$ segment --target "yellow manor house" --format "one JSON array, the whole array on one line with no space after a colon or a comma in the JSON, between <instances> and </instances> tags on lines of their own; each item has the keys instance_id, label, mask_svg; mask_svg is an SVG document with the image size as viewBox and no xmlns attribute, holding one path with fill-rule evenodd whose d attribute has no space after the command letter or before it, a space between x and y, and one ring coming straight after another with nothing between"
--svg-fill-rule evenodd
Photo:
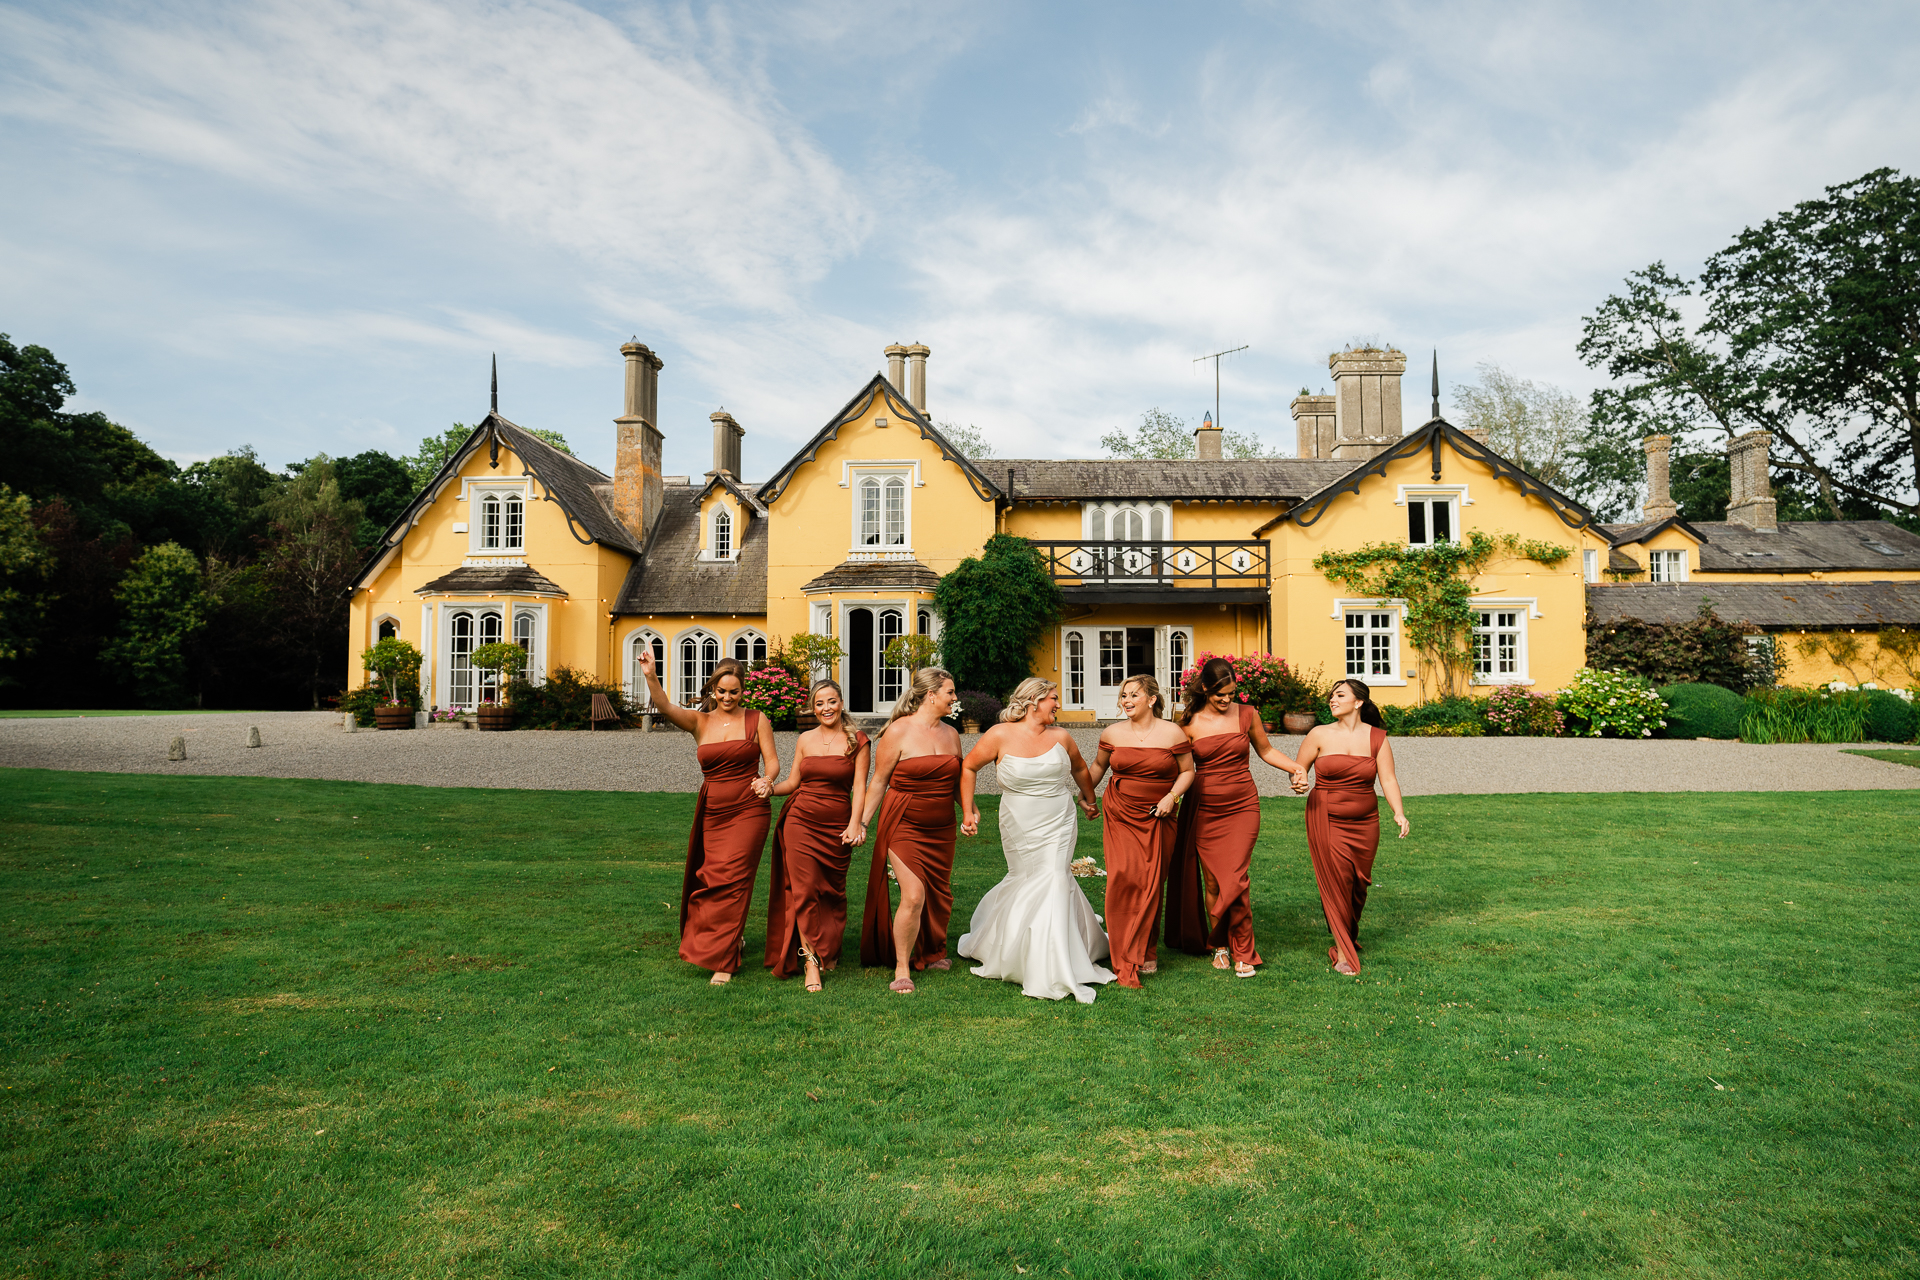
<instances>
[{"instance_id":1,"label":"yellow manor house","mask_svg":"<svg viewBox=\"0 0 1920 1280\"><path fill-rule=\"evenodd\" d=\"M1394 541L1411 547L1485 531L1516 551L1499 553L1470 581L1478 613L1470 684L1557 690L1584 664L1587 626L1629 617L1684 622L1710 601L1720 615L1782 636L1783 681L1911 682L1873 642L1881 628L1920 626L1920 538L1884 521L1777 525L1767 486L1767 434L1756 431L1733 442L1734 500L1725 523L1680 521L1667 491L1667 439L1648 440L1649 501L1641 522L1610 526L1438 415L1412 433L1402 430L1400 352L1358 349L1330 357L1333 395L1296 397L1297 458L1228 461L1213 423L1196 432L1197 458L1178 461L967 459L926 416L926 346L889 346L886 374L876 373L767 481L740 478L742 427L725 411L711 414L712 469L700 478L661 475L657 355L630 341L613 477L544 443L493 410L401 516L352 587L348 675L358 685L359 652L384 635L407 639L424 653L423 694L433 707L470 708L494 695L468 658L477 646L505 638L527 649L531 679L567 665L645 696L634 656L649 646L677 699L689 700L722 656L762 659L776 639L807 632L836 636L846 654L837 675L856 714L885 715L908 674L883 662L887 642L905 633L940 634L932 596L938 580L998 532L1030 539L1064 593L1064 618L1032 653L1032 670L1061 682L1066 720L1114 719L1122 680L1146 672L1168 685L1197 652L1273 652L1304 668L1365 678L1383 704L1422 701L1419 662L1402 634L1405 601L1356 597L1313 567L1320 554ZM1519 554L1529 542L1568 550L1555 565Z\"/></svg>"}]
</instances>

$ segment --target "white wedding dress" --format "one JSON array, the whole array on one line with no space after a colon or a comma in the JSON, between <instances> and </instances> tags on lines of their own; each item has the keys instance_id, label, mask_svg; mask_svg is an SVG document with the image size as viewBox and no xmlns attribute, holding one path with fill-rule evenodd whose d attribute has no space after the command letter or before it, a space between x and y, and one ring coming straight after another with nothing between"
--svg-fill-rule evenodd
<instances>
[{"instance_id":1,"label":"white wedding dress","mask_svg":"<svg viewBox=\"0 0 1920 1280\"><path fill-rule=\"evenodd\" d=\"M1107 934L1069 870L1078 834L1071 765L1063 745L1057 743L1047 753L1031 758L1001 757L996 766L1003 793L998 820L1008 867L1007 876L985 895L973 913L970 929L958 942L959 955L979 962L971 971L977 976L1020 983L1024 995L1048 999L1071 997L1085 1004L1095 1000L1094 985L1113 981L1116 974L1094 962L1110 956Z\"/></svg>"}]
</instances>

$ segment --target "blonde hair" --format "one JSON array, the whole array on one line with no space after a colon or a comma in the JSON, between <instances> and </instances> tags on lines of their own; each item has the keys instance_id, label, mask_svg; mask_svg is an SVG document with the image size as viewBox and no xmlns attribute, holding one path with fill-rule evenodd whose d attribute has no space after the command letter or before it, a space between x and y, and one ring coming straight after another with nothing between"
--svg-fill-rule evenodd
<instances>
[{"instance_id":1,"label":"blonde hair","mask_svg":"<svg viewBox=\"0 0 1920 1280\"><path fill-rule=\"evenodd\" d=\"M1143 694L1150 698L1153 711L1156 718L1165 718L1165 700L1157 680L1152 675L1136 675L1125 678L1121 686L1122 694L1128 685L1137 685Z\"/></svg>"},{"instance_id":2,"label":"blonde hair","mask_svg":"<svg viewBox=\"0 0 1920 1280\"><path fill-rule=\"evenodd\" d=\"M1023 720L1034 705L1050 693L1057 693L1059 688L1057 683L1038 677L1029 677L1021 682L1014 690L1000 715L1001 723L1013 723Z\"/></svg>"},{"instance_id":3,"label":"blonde hair","mask_svg":"<svg viewBox=\"0 0 1920 1280\"><path fill-rule=\"evenodd\" d=\"M846 737L847 745L846 754L850 756L856 754L858 747L858 738L848 719L843 691L836 681L829 679L822 679L814 683L809 690L807 704L810 710L818 693L823 689L831 689L841 700L842 705L839 715L839 724Z\"/></svg>"},{"instance_id":4,"label":"blonde hair","mask_svg":"<svg viewBox=\"0 0 1920 1280\"><path fill-rule=\"evenodd\" d=\"M896 721L917 712L928 695L938 690L943 682L953 681L952 675L942 667L928 666L914 671L908 692L896 701L885 727L890 727Z\"/></svg>"},{"instance_id":5,"label":"blonde hair","mask_svg":"<svg viewBox=\"0 0 1920 1280\"><path fill-rule=\"evenodd\" d=\"M712 693L723 676L731 675L739 681L744 695L744 677L747 672L746 665L734 658L726 658L719 661L710 677L703 683L700 693L700 710L711 712L717 704Z\"/></svg>"}]
</instances>

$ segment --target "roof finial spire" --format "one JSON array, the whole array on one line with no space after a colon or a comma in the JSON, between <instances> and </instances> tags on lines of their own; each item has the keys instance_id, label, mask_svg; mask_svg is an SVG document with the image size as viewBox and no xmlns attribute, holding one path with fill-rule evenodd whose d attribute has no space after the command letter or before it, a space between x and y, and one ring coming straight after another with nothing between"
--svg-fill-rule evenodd
<instances>
[{"instance_id":1,"label":"roof finial spire","mask_svg":"<svg viewBox=\"0 0 1920 1280\"><path fill-rule=\"evenodd\" d=\"M491 408L492 412L498 414L498 386L497 353L492 357Z\"/></svg>"},{"instance_id":2,"label":"roof finial spire","mask_svg":"<svg viewBox=\"0 0 1920 1280\"><path fill-rule=\"evenodd\" d=\"M1440 387L1437 368L1437 347L1433 352L1432 383L1431 391L1432 397L1432 418L1437 419L1441 418L1440 401Z\"/></svg>"}]
</instances>

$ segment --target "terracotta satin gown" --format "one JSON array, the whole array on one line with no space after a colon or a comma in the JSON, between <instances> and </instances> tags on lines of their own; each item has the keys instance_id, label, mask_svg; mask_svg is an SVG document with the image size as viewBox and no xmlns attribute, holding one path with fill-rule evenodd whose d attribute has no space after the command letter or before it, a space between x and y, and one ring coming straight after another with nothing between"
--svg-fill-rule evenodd
<instances>
[{"instance_id":1,"label":"terracotta satin gown","mask_svg":"<svg viewBox=\"0 0 1920 1280\"><path fill-rule=\"evenodd\" d=\"M1180 764L1175 751L1164 748L1114 747L1110 755L1110 779L1103 796L1103 842L1108 874L1105 895L1106 923L1115 973L1124 980L1137 980L1140 965L1157 958L1154 940L1159 913L1160 889L1174 844L1175 820L1154 816L1153 809L1180 776Z\"/></svg>"},{"instance_id":2,"label":"terracotta satin gown","mask_svg":"<svg viewBox=\"0 0 1920 1280\"><path fill-rule=\"evenodd\" d=\"M925 885L926 897L911 965L917 971L945 955L952 901L951 880L957 830L956 810L962 762L959 756L925 755L899 761L892 772L875 836L863 917L860 952L862 965L896 967L897 961L893 938L893 912L887 880L887 854L898 856Z\"/></svg>"},{"instance_id":3,"label":"terracotta satin gown","mask_svg":"<svg viewBox=\"0 0 1920 1280\"><path fill-rule=\"evenodd\" d=\"M1314 760L1315 784L1307 799L1305 821L1309 849L1327 923L1334 942L1329 959L1343 959L1357 972L1360 967L1357 936L1380 838L1380 821L1375 787L1378 753L1388 734L1375 727L1370 731L1370 756L1320 755Z\"/></svg>"},{"instance_id":4,"label":"terracotta satin gown","mask_svg":"<svg viewBox=\"0 0 1920 1280\"><path fill-rule=\"evenodd\" d=\"M747 710L744 740L700 745L697 752L704 779L696 804L683 882L680 957L693 964L716 972L737 973L742 964L742 937L757 870L771 820L770 800L755 795L750 786L759 775L761 749L757 739L759 712Z\"/></svg>"},{"instance_id":5,"label":"terracotta satin gown","mask_svg":"<svg viewBox=\"0 0 1920 1280\"><path fill-rule=\"evenodd\" d=\"M839 756L807 756L798 761L798 787L784 802L773 836L765 964L781 979L804 972L801 945L803 938L826 969L838 964L847 916L846 880L852 850L840 839L852 819L851 796L858 751L869 743L865 733L856 733L856 753Z\"/></svg>"},{"instance_id":6,"label":"terracotta satin gown","mask_svg":"<svg viewBox=\"0 0 1920 1280\"><path fill-rule=\"evenodd\" d=\"M1202 954L1226 946L1234 963L1262 964L1255 946L1250 899L1250 861L1260 828L1259 796L1249 768L1250 730L1256 713L1251 707L1241 706L1239 731L1205 736L1193 741L1196 778L1183 799L1167 883L1168 940L1192 954Z\"/></svg>"}]
</instances>

